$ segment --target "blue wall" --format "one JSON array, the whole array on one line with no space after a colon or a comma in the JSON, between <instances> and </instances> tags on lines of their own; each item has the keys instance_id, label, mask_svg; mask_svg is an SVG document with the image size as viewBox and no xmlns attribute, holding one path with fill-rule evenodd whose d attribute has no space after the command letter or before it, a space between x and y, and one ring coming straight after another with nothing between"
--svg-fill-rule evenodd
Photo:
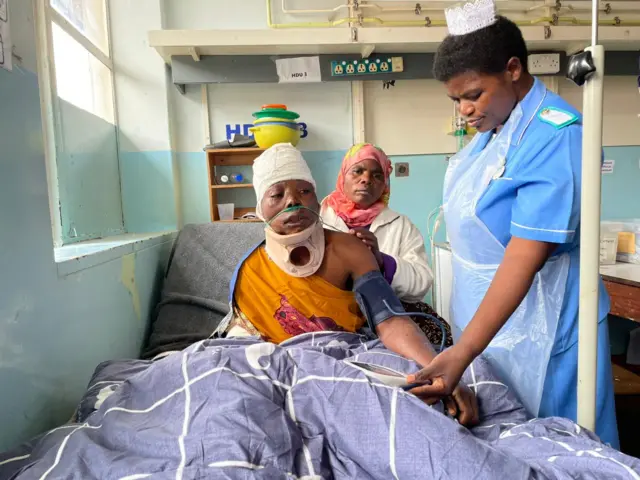
<instances>
[{"instance_id":1,"label":"blue wall","mask_svg":"<svg viewBox=\"0 0 640 480\"><path fill-rule=\"evenodd\" d=\"M142 233L172 230L177 228L177 220L174 190L175 191L172 154L166 151L120 151L119 156L124 224L127 233Z\"/></svg>"},{"instance_id":2,"label":"blue wall","mask_svg":"<svg viewBox=\"0 0 640 480\"><path fill-rule=\"evenodd\" d=\"M56 143L63 244L124 233L120 187L116 135L116 129L114 125L59 98L58 103L59 110Z\"/></svg>"},{"instance_id":3,"label":"blue wall","mask_svg":"<svg viewBox=\"0 0 640 480\"><path fill-rule=\"evenodd\" d=\"M69 419L95 367L99 362L113 358L138 356L148 326L147 322L171 247L170 241L148 241L137 245L131 253L67 275L59 272L54 256L50 218L37 75L17 65L12 73L0 69L0 384L0 451ZM34 26L30 3L17 0L11 4L12 29L21 34ZM29 60L35 57L35 52L18 41L16 51Z\"/></svg>"},{"instance_id":4,"label":"blue wall","mask_svg":"<svg viewBox=\"0 0 640 480\"><path fill-rule=\"evenodd\" d=\"M615 160L614 172L610 174L604 174L602 178L602 210L601 215L604 220L610 220L632 218L640 218L640 201L638 191L640 184L640 147L634 146L605 148L605 158Z\"/></svg>"}]
</instances>

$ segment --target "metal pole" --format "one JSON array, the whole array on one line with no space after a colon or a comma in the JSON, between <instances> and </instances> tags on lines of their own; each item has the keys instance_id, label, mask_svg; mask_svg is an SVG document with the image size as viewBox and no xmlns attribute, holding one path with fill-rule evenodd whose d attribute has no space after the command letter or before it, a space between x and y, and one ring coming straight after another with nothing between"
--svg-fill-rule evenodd
<instances>
[{"instance_id":1,"label":"metal pole","mask_svg":"<svg viewBox=\"0 0 640 480\"><path fill-rule=\"evenodd\" d=\"M598 26L599 12L598 8L599 6L597 0L593 0L592 3L592 46L596 46L598 42Z\"/></svg>"},{"instance_id":2,"label":"metal pole","mask_svg":"<svg viewBox=\"0 0 640 480\"><path fill-rule=\"evenodd\" d=\"M601 188L602 117L603 99L604 47L597 44L598 30L598 0L593 0L592 29L592 46L586 49L591 52L596 70L585 83L583 95L582 187L581 196L580 279L578 375L578 406L577 419L579 424L588 429L595 430L596 414L597 361L598 325L599 261Z\"/></svg>"}]
</instances>

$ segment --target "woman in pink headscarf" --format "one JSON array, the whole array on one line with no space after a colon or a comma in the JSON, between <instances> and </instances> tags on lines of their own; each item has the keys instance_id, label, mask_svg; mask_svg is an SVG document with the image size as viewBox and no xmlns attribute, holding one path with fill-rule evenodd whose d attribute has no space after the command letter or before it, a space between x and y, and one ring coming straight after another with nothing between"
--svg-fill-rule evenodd
<instances>
[{"instance_id":1,"label":"woman in pink headscarf","mask_svg":"<svg viewBox=\"0 0 640 480\"><path fill-rule=\"evenodd\" d=\"M387 155L378 147L366 143L353 146L345 155L337 181L335 190L323 200L321 215L326 225L356 235L369 247L376 258L383 274L408 311L416 310L435 315L432 309L424 303L424 298L433 283L433 276L429 265L423 237L417 228L407 217L392 210L388 206L390 191L390 175L392 171L392 165ZM441 339L441 331L432 324L415 318L433 343L439 343ZM447 333L447 343L450 343L450 333Z\"/></svg>"}]
</instances>

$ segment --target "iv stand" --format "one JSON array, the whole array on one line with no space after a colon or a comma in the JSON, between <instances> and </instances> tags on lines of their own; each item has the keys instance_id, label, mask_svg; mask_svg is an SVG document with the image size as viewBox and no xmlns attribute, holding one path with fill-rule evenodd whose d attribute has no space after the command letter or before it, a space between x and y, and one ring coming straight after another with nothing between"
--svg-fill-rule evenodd
<instances>
[{"instance_id":1,"label":"iv stand","mask_svg":"<svg viewBox=\"0 0 640 480\"><path fill-rule=\"evenodd\" d=\"M582 177L581 204L579 326L578 359L578 375L577 398L578 402L577 423L595 432L596 412L598 317L600 221L601 196L602 127L604 59L604 47L598 44L598 0L592 0L592 37L591 44L582 55L582 68L577 67L584 72L583 78L575 83L584 83L583 102Z\"/></svg>"}]
</instances>

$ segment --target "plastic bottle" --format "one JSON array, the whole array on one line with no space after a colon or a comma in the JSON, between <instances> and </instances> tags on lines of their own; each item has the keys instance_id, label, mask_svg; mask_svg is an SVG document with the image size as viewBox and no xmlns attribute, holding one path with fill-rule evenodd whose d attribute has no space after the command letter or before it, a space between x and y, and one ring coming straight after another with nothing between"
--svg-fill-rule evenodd
<instances>
[{"instance_id":1,"label":"plastic bottle","mask_svg":"<svg viewBox=\"0 0 640 480\"><path fill-rule=\"evenodd\" d=\"M244 179L243 175L239 173L234 173L230 175L230 182L238 184L243 183Z\"/></svg>"}]
</instances>

